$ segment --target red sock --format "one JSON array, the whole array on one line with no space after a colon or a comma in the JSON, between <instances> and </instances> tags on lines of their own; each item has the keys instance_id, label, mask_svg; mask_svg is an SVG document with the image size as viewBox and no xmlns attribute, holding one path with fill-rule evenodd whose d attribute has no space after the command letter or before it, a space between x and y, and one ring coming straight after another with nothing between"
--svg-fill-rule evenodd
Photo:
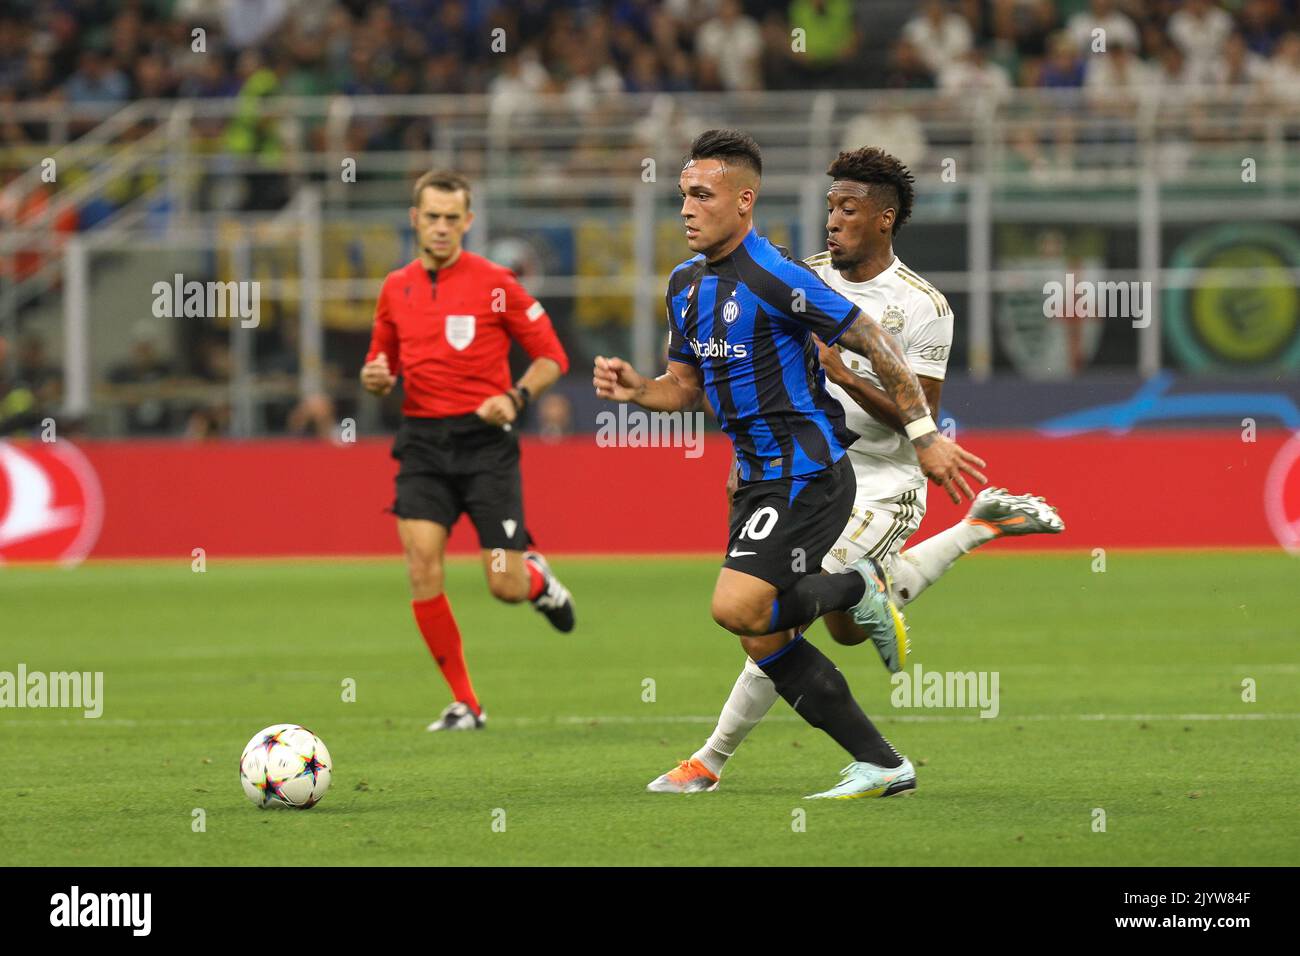
<instances>
[{"instance_id":1,"label":"red sock","mask_svg":"<svg viewBox=\"0 0 1300 956\"><path fill-rule=\"evenodd\" d=\"M422 636L452 691L455 699L466 704L477 714L482 713L471 683L464 657L461 636L446 595L442 594L434 598L412 602L412 608Z\"/></svg>"},{"instance_id":2,"label":"red sock","mask_svg":"<svg viewBox=\"0 0 1300 956\"><path fill-rule=\"evenodd\" d=\"M536 566L530 561L525 561L525 566L528 571L530 579L528 598L531 601L536 599L545 589L545 578Z\"/></svg>"}]
</instances>

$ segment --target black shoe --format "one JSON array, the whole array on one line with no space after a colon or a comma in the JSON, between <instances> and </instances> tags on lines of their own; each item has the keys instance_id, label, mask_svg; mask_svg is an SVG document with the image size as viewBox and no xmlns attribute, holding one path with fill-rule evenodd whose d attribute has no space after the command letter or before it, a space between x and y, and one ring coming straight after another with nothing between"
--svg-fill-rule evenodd
<instances>
[{"instance_id":1,"label":"black shoe","mask_svg":"<svg viewBox=\"0 0 1300 956\"><path fill-rule=\"evenodd\" d=\"M545 581L545 589L531 602L534 608L546 616L551 625L561 632L566 633L572 631L575 625L575 616L572 595L553 574L543 556L537 552L529 551L524 556L542 575Z\"/></svg>"}]
</instances>

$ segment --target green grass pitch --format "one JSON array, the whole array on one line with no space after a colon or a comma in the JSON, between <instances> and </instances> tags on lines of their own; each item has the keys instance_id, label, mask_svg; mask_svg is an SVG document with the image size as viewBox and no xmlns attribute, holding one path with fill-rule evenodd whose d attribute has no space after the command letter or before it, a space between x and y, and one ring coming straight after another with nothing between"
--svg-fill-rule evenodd
<instances>
[{"instance_id":1,"label":"green grass pitch","mask_svg":"<svg viewBox=\"0 0 1300 956\"><path fill-rule=\"evenodd\" d=\"M686 797L647 794L643 786L700 745L743 662L736 642L707 616L716 561L692 558L554 560L553 565L576 595L580 627L571 635L554 634L531 608L500 605L488 596L477 562L453 561L447 583L490 723L483 733L432 735L423 730L449 697L411 621L402 568L397 561L228 562L210 557L206 573L192 573L188 562L93 564L74 570L0 569L0 671L103 670L105 707L98 721L68 710L0 709L0 865L213 864L1167 865L1275 865L1300 863L1300 798L1295 789L1300 722L1295 561L1283 555L1109 553L1106 573L1093 573L1091 554L1018 555L1007 550L966 559L909 610L915 660L928 670L999 672L1000 714L983 720L972 710L893 708L888 676L870 647L840 648L818 626L812 638L840 664L859 700L895 745L918 764L919 790L903 799L809 802L801 796L834 784L846 755L779 702L731 763L717 792ZM281 721L305 723L325 739L335 762L332 790L308 812L258 810L242 794L236 769L241 748L257 729ZM346 678L355 680L356 701L342 700ZM1246 678L1254 681L1256 701L1242 701Z\"/></svg>"}]
</instances>

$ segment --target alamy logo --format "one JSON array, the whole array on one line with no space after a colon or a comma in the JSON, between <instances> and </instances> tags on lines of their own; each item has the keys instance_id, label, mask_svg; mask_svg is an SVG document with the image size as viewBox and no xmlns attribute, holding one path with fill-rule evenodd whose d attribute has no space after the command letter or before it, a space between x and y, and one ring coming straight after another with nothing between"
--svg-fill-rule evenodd
<instances>
[{"instance_id":1,"label":"alamy logo","mask_svg":"<svg viewBox=\"0 0 1300 956\"><path fill-rule=\"evenodd\" d=\"M980 708L979 717L995 718L1000 711L999 692L1000 672L954 672L926 671L917 663L910 674L905 670L893 674L890 680L893 690L890 697L891 705L898 708Z\"/></svg>"},{"instance_id":2,"label":"alamy logo","mask_svg":"<svg viewBox=\"0 0 1300 956\"><path fill-rule=\"evenodd\" d=\"M710 338L704 342L694 338L689 340L692 349L698 358L748 358L747 346L743 343L734 344L727 341Z\"/></svg>"},{"instance_id":3,"label":"alamy logo","mask_svg":"<svg viewBox=\"0 0 1300 956\"><path fill-rule=\"evenodd\" d=\"M201 282L197 281L185 282L183 274L174 274L172 284L161 280L152 285L153 298L152 313L156 318L239 318L241 328L256 328L260 322L260 283L256 281Z\"/></svg>"},{"instance_id":4,"label":"alamy logo","mask_svg":"<svg viewBox=\"0 0 1300 956\"><path fill-rule=\"evenodd\" d=\"M649 412L639 409L630 409L626 403L620 403L616 412L605 409L597 414L596 444L600 447L680 447L685 449L684 456L691 459L701 457L704 450L704 416L702 412Z\"/></svg>"},{"instance_id":5,"label":"alamy logo","mask_svg":"<svg viewBox=\"0 0 1300 956\"><path fill-rule=\"evenodd\" d=\"M1146 328L1151 322L1152 289L1150 282L1096 282L1089 280L1076 280L1074 273L1066 273L1065 282L1049 281L1043 284L1044 305L1042 314L1046 318L1130 318L1134 328Z\"/></svg>"},{"instance_id":6,"label":"alamy logo","mask_svg":"<svg viewBox=\"0 0 1300 956\"><path fill-rule=\"evenodd\" d=\"M98 719L103 713L103 672L28 672L26 665L19 663L17 673L0 670L0 708L69 708L82 709L85 718Z\"/></svg>"},{"instance_id":7,"label":"alamy logo","mask_svg":"<svg viewBox=\"0 0 1300 956\"><path fill-rule=\"evenodd\" d=\"M149 936L151 929L151 893L81 893L78 886L73 885L69 893L56 893L51 898L50 925L57 927L131 927L135 936Z\"/></svg>"}]
</instances>

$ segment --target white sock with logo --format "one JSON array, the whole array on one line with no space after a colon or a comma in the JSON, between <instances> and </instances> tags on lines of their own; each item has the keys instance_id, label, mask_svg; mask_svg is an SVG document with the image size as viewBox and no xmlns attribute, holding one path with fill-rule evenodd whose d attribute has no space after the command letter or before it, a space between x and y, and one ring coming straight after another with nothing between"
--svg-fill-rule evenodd
<instances>
[{"instance_id":1,"label":"white sock with logo","mask_svg":"<svg viewBox=\"0 0 1300 956\"><path fill-rule=\"evenodd\" d=\"M955 525L909 549L898 554L889 568L893 584L893 592L896 603L902 606L914 600L948 570L957 559L996 537L996 533L985 525L962 520Z\"/></svg>"},{"instance_id":2,"label":"white sock with logo","mask_svg":"<svg viewBox=\"0 0 1300 956\"><path fill-rule=\"evenodd\" d=\"M771 708L779 696L771 679L752 660L748 658L721 712L718 723L704 746L693 755L715 774L719 776L726 763L753 728L758 724Z\"/></svg>"}]
</instances>

